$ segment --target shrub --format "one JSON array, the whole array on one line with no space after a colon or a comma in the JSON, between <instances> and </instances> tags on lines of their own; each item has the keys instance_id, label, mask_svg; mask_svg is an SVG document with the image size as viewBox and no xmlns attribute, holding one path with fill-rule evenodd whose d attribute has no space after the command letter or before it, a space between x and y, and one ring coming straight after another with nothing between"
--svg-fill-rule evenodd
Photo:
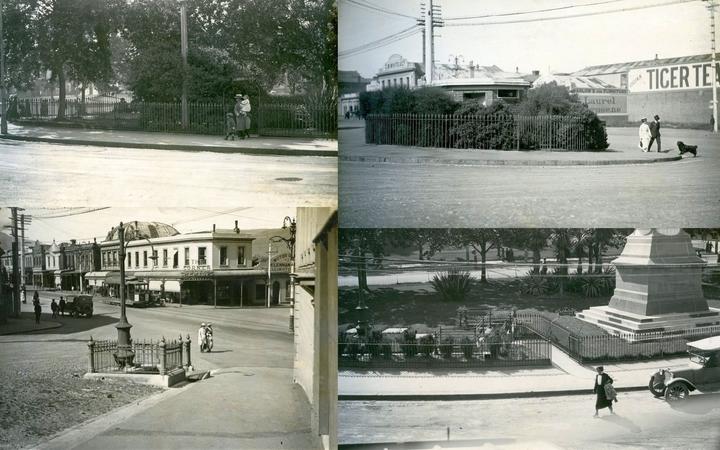
<instances>
[{"instance_id":1,"label":"shrub","mask_svg":"<svg viewBox=\"0 0 720 450\"><path fill-rule=\"evenodd\" d=\"M434 353L435 349L435 340L432 335L428 335L422 337L418 342L419 351L422 355L426 357L430 357Z\"/></svg>"},{"instance_id":2,"label":"shrub","mask_svg":"<svg viewBox=\"0 0 720 450\"><path fill-rule=\"evenodd\" d=\"M436 291L440 294L443 300L448 301L463 301L471 288L473 279L469 272L452 269L446 272L435 274L431 280L431 284Z\"/></svg>"},{"instance_id":3,"label":"shrub","mask_svg":"<svg viewBox=\"0 0 720 450\"><path fill-rule=\"evenodd\" d=\"M444 337L441 342L441 353L444 359L448 359L452 358L454 343L454 339L451 337Z\"/></svg>"},{"instance_id":4,"label":"shrub","mask_svg":"<svg viewBox=\"0 0 720 450\"><path fill-rule=\"evenodd\" d=\"M471 360L475 349L475 344L469 337L464 337L461 342L461 350L466 360Z\"/></svg>"},{"instance_id":5,"label":"shrub","mask_svg":"<svg viewBox=\"0 0 720 450\"><path fill-rule=\"evenodd\" d=\"M388 360L392 359L392 347L391 343L387 342L382 342L380 345L380 352L379 352L382 359Z\"/></svg>"},{"instance_id":6,"label":"shrub","mask_svg":"<svg viewBox=\"0 0 720 450\"><path fill-rule=\"evenodd\" d=\"M453 114L459 105L446 91L440 88L423 88L411 90L404 87L399 88L388 88L380 91L362 92L359 97L360 113L363 117L369 114L404 114L408 113L421 114Z\"/></svg>"},{"instance_id":7,"label":"shrub","mask_svg":"<svg viewBox=\"0 0 720 450\"><path fill-rule=\"evenodd\" d=\"M403 353L406 358L414 357L418 353L417 341L415 337L415 333L407 330L404 333L404 339L402 345L401 343L401 348Z\"/></svg>"},{"instance_id":8,"label":"shrub","mask_svg":"<svg viewBox=\"0 0 720 450\"><path fill-rule=\"evenodd\" d=\"M527 276L522 279L521 292L525 294L536 296L547 294L550 290L551 286L546 276L536 274L530 271Z\"/></svg>"},{"instance_id":9,"label":"shrub","mask_svg":"<svg viewBox=\"0 0 720 450\"><path fill-rule=\"evenodd\" d=\"M502 101L495 102L489 106L484 106L478 101L464 103L457 111L453 120L452 135L455 139L455 148L469 148L490 149L509 150L516 148L515 131L515 120L509 107Z\"/></svg>"}]
</instances>

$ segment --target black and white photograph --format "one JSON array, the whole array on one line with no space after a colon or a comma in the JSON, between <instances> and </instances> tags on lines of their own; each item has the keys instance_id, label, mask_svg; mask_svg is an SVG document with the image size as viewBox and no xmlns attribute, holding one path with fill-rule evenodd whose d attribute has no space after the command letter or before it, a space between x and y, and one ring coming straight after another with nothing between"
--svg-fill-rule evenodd
<instances>
[{"instance_id":1,"label":"black and white photograph","mask_svg":"<svg viewBox=\"0 0 720 450\"><path fill-rule=\"evenodd\" d=\"M717 226L720 189L716 175L719 168L717 122L717 63L715 57L717 2L684 0L529 1L401 0L390 4L361 0L339 1L338 63L340 104L339 137L341 146L339 199L342 206L342 227L439 227L658 226Z\"/></svg>"},{"instance_id":2,"label":"black and white photograph","mask_svg":"<svg viewBox=\"0 0 720 450\"><path fill-rule=\"evenodd\" d=\"M3 81L0 174L0 198L2 204L80 206L195 206L202 203L217 206L335 206L337 202L336 9L332 0L217 0L3 0L2 5L2 43L0 62Z\"/></svg>"},{"instance_id":3,"label":"black and white photograph","mask_svg":"<svg viewBox=\"0 0 720 450\"><path fill-rule=\"evenodd\" d=\"M356 449L678 449L716 449L720 443L720 277L718 246L720 229L501 228L447 229L375 229L340 228L338 350L338 440L341 448Z\"/></svg>"},{"instance_id":4,"label":"black and white photograph","mask_svg":"<svg viewBox=\"0 0 720 450\"><path fill-rule=\"evenodd\" d=\"M0 374L5 382L0 394L0 447L58 449L136 448L229 449L315 449L334 448L336 371L324 356L337 353L324 338L328 326L336 327L337 313L337 258L337 211L332 208L262 208L240 207L226 210L166 207L144 208L11 208L0 208Z\"/></svg>"}]
</instances>

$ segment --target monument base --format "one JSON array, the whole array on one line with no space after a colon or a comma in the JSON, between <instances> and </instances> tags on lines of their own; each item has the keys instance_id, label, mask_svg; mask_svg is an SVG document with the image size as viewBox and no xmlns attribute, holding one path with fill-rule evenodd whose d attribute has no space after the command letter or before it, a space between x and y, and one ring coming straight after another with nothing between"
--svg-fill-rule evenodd
<instances>
[{"instance_id":1,"label":"monument base","mask_svg":"<svg viewBox=\"0 0 720 450\"><path fill-rule=\"evenodd\" d=\"M720 308L710 308L706 311L689 313L676 313L648 316L618 310L609 306L599 306L590 308L576 314L577 318L596 325L606 330L611 334L621 336L629 341L636 341L657 338L657 333L678 333L685 332L702 334L709 331L717 330L720 325Z\"/></svg>"}]
</instances>

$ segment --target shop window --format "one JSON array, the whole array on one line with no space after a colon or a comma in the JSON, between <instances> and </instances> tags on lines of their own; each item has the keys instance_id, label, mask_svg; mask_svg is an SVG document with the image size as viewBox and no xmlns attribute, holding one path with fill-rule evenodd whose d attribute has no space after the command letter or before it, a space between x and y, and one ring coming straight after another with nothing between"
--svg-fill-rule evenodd
<instances>
[{"instance_id":1,"label":"shop window","mask_svg":"<svg viewBox=\"0 0 720 450\"><path fill-rule=\"evenodd\" d=\"M147 267L148 265L148 255L146 250L144 251L143 252L143 267Z\"/></svg>"},{"instance_id":2,"label":"shop window","mask_svg":"<svg viewBox=\"0 0 720 450\"><path fill-rule=\"evenodd\" d=\"M190 251L189 247L185 247L184 250L184 265L186 266L190 266Z\"/></svg>"},{"instance_id":3,"label":"shop window","mask_svg":"<svg viewBox=\"0 0 720 450\"><path fill-rule=\"evenodd\" d=\"M167 249L163 249L163 267L167 267L168 263L168 251Z\"/></svg>"},{"instance_id":4,"label":"shop window","mask_svg":"<svg viewBox=\"0 0 720 450\"><path fill-rule=\"evenodd\" d=\"M179 260L179 256L178 249L173 249L173 268L178 268Z\"/></svg>"},{"instance_id":5,"label":"shop window","mask_svg":"<svg viewBox=\"0 0 720 450\"><path fill-rule=\"evenodd\" d=\"M157 250L153 250L152 257L152 263L153 267L157 266L158 256L158 252Z\"/></svg>"},{"instance_id":6,"label":"shop window","mask_svg":"<svg viewBox=\"0 0 720 450\"><path fill-rule=\"evenodd\" d=\"M136 251L135 254L135 266L136 268L140 267L139 252L140 251Z\"/></svg>"}]
</instances>

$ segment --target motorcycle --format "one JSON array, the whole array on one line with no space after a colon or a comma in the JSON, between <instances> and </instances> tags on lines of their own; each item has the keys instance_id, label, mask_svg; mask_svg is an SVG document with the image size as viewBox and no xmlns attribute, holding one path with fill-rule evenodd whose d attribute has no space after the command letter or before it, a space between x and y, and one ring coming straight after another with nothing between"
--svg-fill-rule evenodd
<instances>
[{"instance_id":1,"label":"motorcycle","mask_svg":"<svg viewBox=\"0 0 720 450\"><path fill-rule=\"evenodd\" d=\"M205 334L205 337L202 343L201 350L202 351L211 352L211 351L213 347L213 334L212 329L208 329Z\"/></svg>"}]
</instances>

